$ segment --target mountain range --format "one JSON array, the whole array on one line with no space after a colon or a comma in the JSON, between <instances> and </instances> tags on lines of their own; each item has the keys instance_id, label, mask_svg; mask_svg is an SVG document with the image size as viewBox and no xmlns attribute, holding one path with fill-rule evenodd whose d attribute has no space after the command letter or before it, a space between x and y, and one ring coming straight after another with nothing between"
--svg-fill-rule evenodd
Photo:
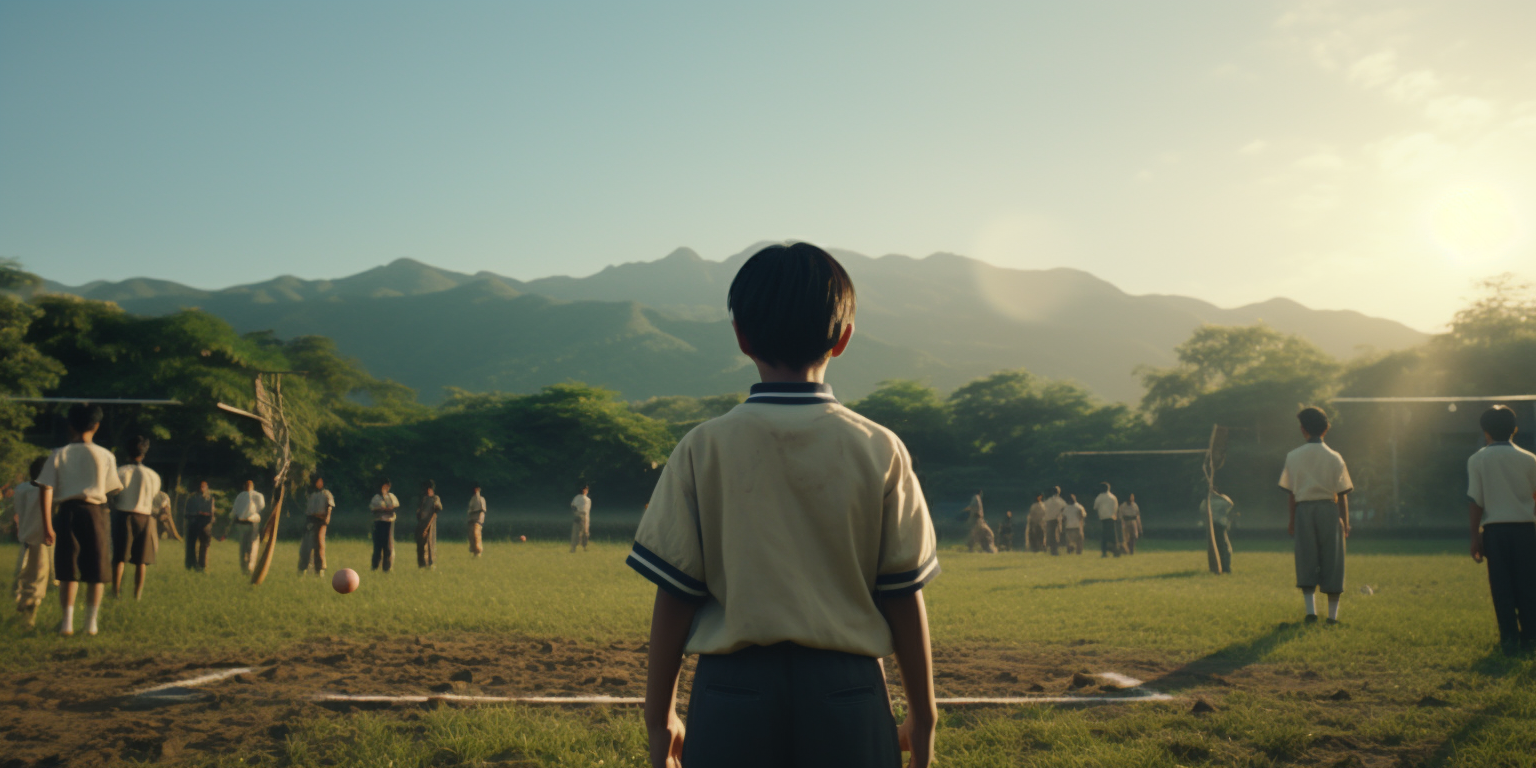
<instances>
[{"instance_id":1,"label":"mountain range","mask_svg":"<svg viewBox=\"0 0 1536 768\"><path fill-rule=\"evenodd\" d=\"M114 302L133 313L157 315L195 306L225 319L241 332L271 330L283 338L313 333L334 338L342 352L360 360L371 372L416 388L425 402L441 401L444 386L525 393L558 381L579 380L619 390L628 400L668 394L701 395L745 390L756 378L749 361L737 351L724 308L729 280L759 245L722 261L710 261L684 247L659 260L615 265L587 277L554 277L522 281L487 272L465 274L406 259L335 280L306 280L290 276L217 290L203 290L173 282L146 278L68 286L46 281L43 290ZM897 255L875 258L836 250L859 292L855 341L829 376L843 399L859 398L888 378L920 379L946 390L997 370L1020 367L1050 378L1076 380L1107 400L1133 402L1142 395L1136 367L1172 365L1175 347L1201 324L1238 325L1262 321L1279 330L1303 336L1336 357L1405 348L1426 340L1426 335L1393 321L1349 311L1315 310L1282 298L1230 309L1185 296L1127 294L1106 281L1074 268L1018 271L943 252L919 259Z\"/></svg>"}]
</instances>

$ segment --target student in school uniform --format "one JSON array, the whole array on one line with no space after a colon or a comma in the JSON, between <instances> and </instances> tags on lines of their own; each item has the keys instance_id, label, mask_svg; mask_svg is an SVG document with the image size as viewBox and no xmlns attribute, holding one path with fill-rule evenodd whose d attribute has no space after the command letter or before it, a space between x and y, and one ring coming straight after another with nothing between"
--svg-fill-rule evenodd
<instances>
[{"instance_id":1,"label":"student in school uniform","mask_svg":"<svg viewBox=\"0 0 1536 768\"><path fill-rule=\"evenodd\" d=\"M592 505L588 487L584 485L570 503L570 509L572 513L571 552L574 553L579 545L583 551L587 551L590 529L590 516Z\"/></svg>"},{"instance_id":2,"label":"student in school uniform","mask_svg":"<svg viewBox=\"0 0 1536 768\"><path fill-rule=\"evenodd\" d=\"M113 597L118 598L127 562L134 565L134 599L141 600L147 568L156 561L158 538L155 519L152 513L154 500L161 492L161 479L157 473L143 464L150 444L149 438L139 437L133 442L131 463L119 467L118 474L123 489L112 500L111 525L113 552Z\"/></svg>"},{"instance_id":3,"label":"student in school uniform","mask_svg":"<svg viewBox=\"0 0 1536 768\"><path fill-rule=\"evenodd\" d=\"M427 479L423 486L423 492L417 504L416 515L417 520L416 537L418 564L419 568L435 569L436 536L437 532L436 523L442 508L441 499L435 495L435 482Z\"/></svg>"},{"instance_id":4,"label":"student in school uniform","mask_svg":"<svg viewBox=\"0 0 1536 768\"><path fill-rule=\"evenodd\" d=\"M480 485L476 484L472 487L472 493L467 508L467 527L469 543L469 550L473 557L478 558L483 552L482 533L487 507L486 501L482 495Z\"/></svg>"},{"instance_id":5,"label":"student in school uniform","mask_svg":"<svg viewBox=\"0 0 1536 768\"><path fill-rule=\"evenodd\" d=\"M53 489L37 482L47 459L40 456L31 463L28 474L30 480L17 484L13 497L13 508L19 544L16 567L14 597L19 618L24 628L30 630L35 627L36 613L45 597L51 574L55 538L50 511L53 504Z\"/></svg>"},{"instance_id":6,"label":"student in school uniform","mask_svg":"<svg viewBox=\"0 0 1536 768\"><path fill-rule=\"evenodd\" d=\"M1295 561L1298 587L1303 593L1306 623L1318 622L1314 593L1320 590L1328 597L1328 625L1338 625L1339 605L1345 581L1345 541L1349 533L1348 495L1354 488L1344 459L1323 441L1330 426L1327 415L1319 408L1308 407L1299 412L1297 417L1306 443L1288 453L1279 485L1288 491L1290 515L1289 532L1295 539Z\"/></svg>"},{"instance_id":7,"label":"student in school uniform","mask_svg":"<svg viewBox=\"0 0 1536 768\"><path fill-rule=\"evenodd\" d=\"M158 538L163 539L169 538L179 542L182 538L174 523L174 518L171 499L163 488L160 492L156 494L151 504L156 523Z\"/></svg>"},{"instance_id":8,"label":"student in school uniform","mask_svg":"<svg viewBox=\"0 0 1536 768\"><path fill-rule=\"evenodd\" d=\"M1232 550L1229 533L1231 528L1232 518L1236 516L1235 505L1230 497L1213 489L1213 494L1201 502L1202 523L1208 517L1211 527L1211 535L1215 547L1214 551L1208 551L1208 559L1211 571L1220 574L1232 574Z\"/></svg>"},{"instance_id":9,"label":"student in school uniform","mask_svg":"<svg viewBox=\"0 0 1536 768\"><path fill-rule=\"evenodd\" d=\"M262 515L266 507L265 495L256 490L253 480L246 480L242 491L235 499L232 506L230 526L237 530L239 537L239 559L242 573L249 575L256 565L257 549L256 543L258 539ZM226 537L230 533L226 529Z\"/></svg>"},{"instance_id":10,"label":"student in school uniform","mask_svg":"<svg viewBox=\"0 0 1536 768\"><path fill-rule=\"evenodd\" d=\"M997 546L999 551L1011 551L1013 540L1013 514L1011 510L1007 510L1004 515L997 530Z\"/></svg>"},{"instance_id":11,"label":"student in school uniform","mask_svg":"<svg viewBox=\"0 0 1536 768\"><path fill-rule=\"evenodd\" d=\"M1468 460L1469 517L1471 528L1471 556L1477 563L1485 559L1502 651L1509 656L1536 651L1536 456L1511 442L1518 429L1515 411L1498 404L1485 411L1479 419L1487 444Z\"/></svg>"},{"instance_id":12,"label":"student in school uniform","mask_svg":"<svg viewBox=\"0 0 1536 768\"><path fill-rule=\"evenodd\" d=\"M1025 521L1026 530L1025 535L1026 546L1029 551L1037 553L1044 552L1046 548L1046 508L1044 502L1044 494L1037 494L1035 502L1029 507Z\"/></svg>"},{"instance_id":13,"label":"student in school uniform","mask_svg":"<svg viewBox=\"0 0 1536 768\"><path fill-rule=\"evenodd\" d=\"M373 517L372 530L372 545L371 568L376 571L382 569L386 574L392 570L395 552L394 533L399 501L391 491L392 485L390 479L383 479L380 484L379 492L370 500L370 511Z\"/></svg>"},{"instance_id":14,"label":"student in school uniform","mask_svg":"<svg viewBox=\"0 0 1536 768\"><path fill-rule=\"evenodd\" d=\"M986 553L996 553L995 535L992 529L985 521L981 491L977 491L973 496L969 504L963 511L967 516L969 531L967 549L972 552L979 551Z\"/></svg>"},{"instance_id":15,"label":"student in school uniform","mask_svg":"<svg viewBox=\"0 0 1536 768\"><path fill-rule=\"evenodd\" d=\"M1142 534L1140 509L1135 499L1135 494L1129 494L1128 499L1120 504L1118 515L1120 519L1125 550L1127 555L1134 555L1137 543Z\"/></svg>"},{"instance_id":16,"label":"student in school uniform","mask_svg":"<svg viewBox=\"0 0 1536 768\"><path fill-rule=\"evenodd\" d=\"M52 452L35 482L52 489L57 508L53 522L56 535L54 572L61 584L60 594L63 617L59 629L61 636L73 635L73 611L79 584L86 584L86 634L97 635L99 609L105 585L111 574L110 514L106 505L109 494L122 490L115 459L111 452L95 444L93 440L102 419L102 410L97 406L78 404L69 408L68 419L72 440L70 444Z\"/></svg>"},{"instance_id":17,"label":"student in school uniform","mask_svg":"<svg viewBox=\"0 0 1536 768\"><path fill-rule=\"evenodd\" d=\"M939 573L933 528L909 454L895 434L839 404L823 380L828 359L840 355L851 338L854 300L851 281L832 257L813 245L767 247L744 263L729 290L729 307L741 350L756 362L761 379L744 403L684 435L661 474L627 563L657 585L651 627L645 712L651 764L714 768L896 766L907 747L912 768L931 765L936 717L923 587ZM880 659L894 652L906 693L908 721L899 728L893 718ZM698 654L686 733L674 705L683 653Z\"/></svg>"},{"instance_id":18,"label":"student in school uniform","mask_svg":"<svg viewBox=\"0 0 1536 768\"><path fill-rule=\"evenodd\" d=\"M324 477L315 476L311 484L312 490L308 497L305 512L306 527L299 550L298 575L302 577L309 571L312 564L314 573L322 578L326 570L326 558L325 554L326 534L335 502L333 494L325 488Z\"/></svg>"},{"instance_id":19,"label":"student in school uniform","mask_svg":"<svg viewBox=\"0 0 1536 768\"><path fill-rule=\"evenodd\" d=\"M1045 519L1045 542L1052 556L1058 556L1065 537L1064 518L1064 513L1069 504L1063 499L1060 487L1053 487L1051 495L1044 501Z\"/></svg>"},{"instance_id":20,"label":"student in school uniform","mask_svg":"<svg viewBox=\"0 0 1536 768\"><path fill-rule=\"evenodd\" d=\"M1061 514L1063 537L1067 553L1081 555L1084 551L1084 528L1087 515L1087 511L1077 500L1076 495L1069 495L1069 502L1064 502Z\"/></svg>"},{"instance_id":21,"label":"student in school uniform","mask_svg":"<svg viewBox=\"0 0 1536 768\"><path fill-rule=\"evenodd\" d=\"M1107 557L1112 553L1117 558L1121 555L1120 528L1118 517L1119 499L1112 493L1111 484L1105 481L1102 485L1103 490L1094 501L1094 508L1101 531L1101 558Z\"/></svg>"},{"instance_id":22,"label":"student in school uniform","mask_svg":"<svg viewBox=\"0 0 1536 768\"><path fill-rule=\"evenodd\" d=\"M212 541L213 524L216 512L216 500L212 493L206 480L200 480L197 492L190 496L184 505L185 551L185 569L205 572L207 564L207 553Z\"/></svg>"}]
</instances>

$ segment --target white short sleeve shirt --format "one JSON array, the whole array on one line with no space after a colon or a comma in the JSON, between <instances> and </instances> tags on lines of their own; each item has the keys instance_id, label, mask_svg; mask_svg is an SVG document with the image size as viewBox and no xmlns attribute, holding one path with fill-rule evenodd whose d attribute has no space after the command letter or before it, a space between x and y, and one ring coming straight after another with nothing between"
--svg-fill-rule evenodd
<instances>
[{"instance_id":1,"label":"white short sleeve shirt","mask_svg":"<svg viewBox=\"0 0 1536 768\"><path fill-rule=\"evenodd\" d=\"M1279 485L1292 493L1298 502L1319 501L1335 501L1338 495L1352 491L1353 484L1343 457L1320 440L1313 440L1291 451L1287 456Z\"/></svg>"},{"instance_id":2,"label":"white short sleeve shirt","mask_svg":"<svg viewBox=\"0 0 1536 768\"><path fill-rule=\"evenodd\" d=\"M1069 505L1060 495L1054 495L1044 501L1045 520L1048 521L1061 519L1065 510Z\"/></svg>"},{"instance_id":3,"label":"white short sleeve shirt","mask_svg":"<svg viewBox=\"0 0 1536 768\"><path fill-rule=\"evenodd\" d=\"M259 523L266 505L266 501L263 494L254 490L241 492L234 501L232 509L232 514L235 521L254 524Z\"/></svg>"},{"instance_id":4,"label":"white short sleeve shirt","mask_svg":"<svg viewBox=\"0 0 1536 768\"><path fill-rule=\"evenodd\" d=\"M1483 511L1482 523L1536 523L1536 455L1508 442L1488 444L1468 459L1468 495Z\"/></svg>"},{"instance_id":5,"label":"white short sleeve shirt","mask_svg":"<svg viewBox=\"0 0 1536 768\"><path fill-rule=\"evenodd\" d=\"M91 504L105 505L109 494L124 488L118 475L116 461L111 452L93 443L69 443L54 451L47 460L36 482L54 488L55 503L73 500L81 500Z\"/></svg>"},{"instance_id":6,"label":"white short sleeve shirt","mask_svg":"<svg viewBox=\"0 0 1536 768\"><path fill-rule=\"evenodd\" d=\"M1109 492L1104 492L1097 497L1094 503L1095 510L1099 520L1108 520L1115 519L1118 513L1119 507L1119 502L1117 497L1113 494Z\"/></svg>"},{"instance_id":7,"label":"white short sleeve shirt","mask_svg":"<svg viewBox=\"0 0 1536 768\"><path fill-rule=\"evenodd\" d=\"M1087 514L1086 509L1079 503L1072 503L1063 507L1063 512L1064 528L1069 529L1079 529L1083 528Z\"/></svg>"},{"instance_id":8,"label":"white short sleeve shirt","mask_svg":"<svg viewBox=\"0 0 1536 768\"><path fill-rule=\"evenodd\" d=\"M584 494L578 494L570 501L570 508L575 518L580 519L585 519L589 517L592 506L592 501L590 497Z\"/></svg>"},{"instance_id":9,"label":"white short sleeve shirt","mask_svg":"<svg viewBox=\"0 0 1536 768\"><path fill-rule=\"evenodd\" d=\"M878 607L878 597L915 593L939 574L934 528L908 452L894 433L839 404L824 384L758 384L744 404L691 430L679 443L665 467L638 530L627 564L677 598L701 604L685 649L691 653L724 654L750 646L783 642L874 657L892 653L890 629Z\"/></svg>"},{"instance_id":10,"label":"white short sleeve shirt","mask_svg":"<svg viewBox=\"0 0 1536 768\"><path fill-rule=\"evenodd\" d=\"M117 468L122 490L113 501L113 509L139 514L150 514L154 508L154 502L161 489L161 479L155 471L141 464L130 464Z\"/></svg>"},{"instance_id":11,"label":"white short sleeve shirt","mask_svg":"<svg viewBox=\"0 0 1536 768\"><path fill-rule=\"evenodd\" d=\"M45 529L43 515L49 512L42 509L42 488L32 482L21 482L15 489L13 499L18 528L19 541L25 545L43 544L45 540Z\"/></svg>"}]
</instances>

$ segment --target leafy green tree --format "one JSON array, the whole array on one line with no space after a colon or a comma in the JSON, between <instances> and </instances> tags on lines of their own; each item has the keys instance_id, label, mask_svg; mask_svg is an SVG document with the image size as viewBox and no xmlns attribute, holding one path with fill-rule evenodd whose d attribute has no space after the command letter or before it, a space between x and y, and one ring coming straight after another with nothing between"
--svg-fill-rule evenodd
<instances>
[{"instance_id":1,"label":"leafy green tree","mask_svg":"<svg viewBox=\"0 0 1536 768\"><path fill-rule=\"evenodd\" d=\"M38 309L10 297L0 295L0 361L0 395L12 397L36 397L57 384L65 368L57 361L43 354L26 339L29 327L41 313ZM0 399L0 485L9 485L42 450L23 441L22 436L35 417L36 409L32 406L7 399Z\"/></svg>"},{"instance_id":2,"label":"leafy green tree","mask_svg":"<svg viewBox=\"0 0 1536 768\"><path fill-rule=\"evenodd\" d=\"M936 389L912 380L892 380L883 382L877 390L848 407L895 432L905 443L919 471L952 463L958 458L958 446L951 423L949 407Z\"/></svg>"},{"instance_id":3,"label":"leafy green tree","mask_svg":"<svg viewBox=\"0 0 1536 768\"><path fill-rule=\"evenodd\" d=\"M0 258L0 290L11 291L21 291L36 288L42 285L42 279L38 276L24 270L20 261L13 258Z\"/></svg>"},{"instance_id":4,"label":"leafy green tree","mask_svg":"<svg viewBox=\"0 0 1536 768\"><path fill-rule=\"evenodd\" d=\"M665 422L673 436L679 439L689 431L704 421L723 415L744 401L745 393L730 393L719 395L698 397L686 396L658 396L631 404L636 413Z\"/></svg>"}]
</instances>

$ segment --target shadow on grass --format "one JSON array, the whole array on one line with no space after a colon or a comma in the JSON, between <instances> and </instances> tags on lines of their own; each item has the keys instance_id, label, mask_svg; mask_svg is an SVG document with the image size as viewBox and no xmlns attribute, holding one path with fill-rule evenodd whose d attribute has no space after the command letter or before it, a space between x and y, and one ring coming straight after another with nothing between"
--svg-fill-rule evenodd
<instances>
[{"instance_id":1,"label":"shadow on grass","mask_svg":"<svg viewBox=\"0 0 1536 768\"><path fill-rule=\"evenodd\" d=\"M1171 693L1198 685L1213 682L1212 678L1228 675L1240 669L1260 661L1279 647L1305 634L1317 630L1298 624L1280 625L1257 637L1230 645L1184 665L1146 683L1147 687L1165 693Z\"/></svg>"},{"instance_id":2,"label":"shadow on grass","mask_svg":"<svg viewBox=\"0 0 1536 768\"><path fill-rule=\"evenodd\" d=\"M1047 590L1068 589L1104 583L1130 582L1174 579L1195 577L1205 572L1198 570L1182 571L1147 575L1111 578L1089 578L1071 582L1035 585L1031 588L1038 590Z\"/></svg>"}]
</instances>

